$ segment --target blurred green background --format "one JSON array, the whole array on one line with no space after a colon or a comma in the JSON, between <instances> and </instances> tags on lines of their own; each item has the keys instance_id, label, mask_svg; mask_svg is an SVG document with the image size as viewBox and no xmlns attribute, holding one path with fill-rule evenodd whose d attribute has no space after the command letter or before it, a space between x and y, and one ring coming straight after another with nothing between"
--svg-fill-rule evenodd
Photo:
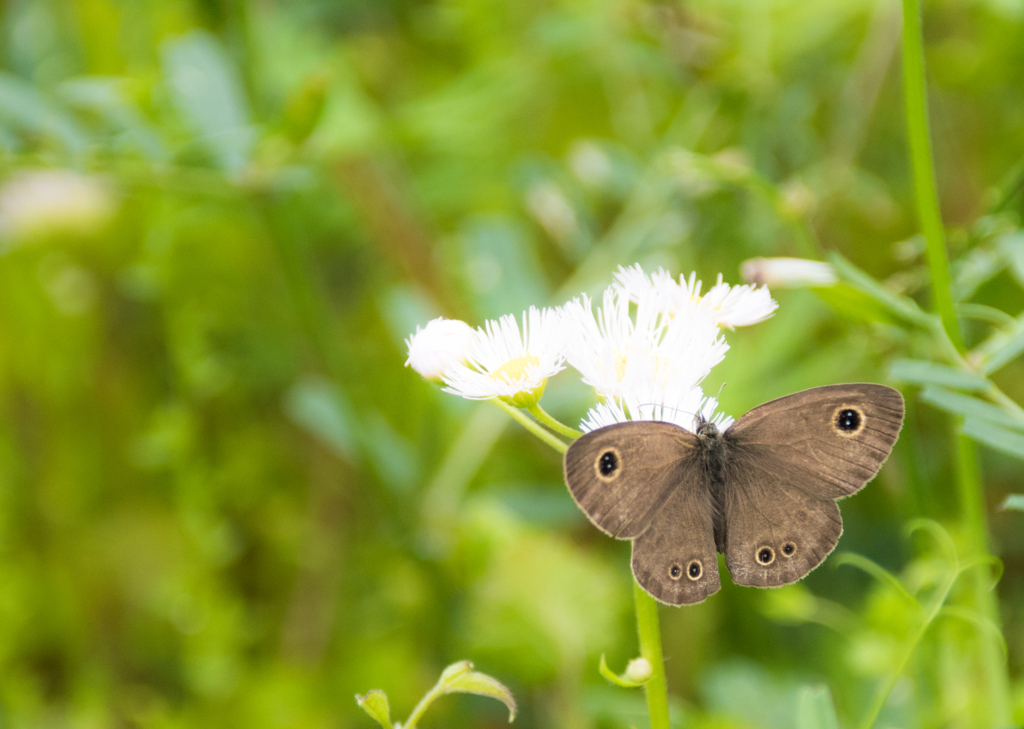
<instances>
[{"instance_id":1,"label":"blurred green background","mask_svg":"<svg viewBox=\"0 0 1024 729\"><path fill-rule=\"evenodd\" d=\"M434 0L7 0L0 20L0 727L370 727L352 695L381 687L402 719L444 666L464 657L510 686L522 707L515 727L644 727L643 693L610 686L596 671L602 652L617 671L637 652L627 545L601 536L576 510L561 481L560 459L492 406L457 400L403 367L406 336L438 314L472 322L604 288L620 263L739 282L739 263L754 256L821 257L834 250L897 293L930 305L906 152L900 69L900 5L893 0ZM681 727L792 727L801 686L828 684L843 724L852 726L901 655L918 617L896 591L833 558L799 584L770 592L725 585L702 606L661 611L670 692ZM1018 231L1024 138L1024 4L1019 0L935 0L924 7L934 150L958 298L977 307L964 325L969 347L1023 329L1024 237ZM994 693L1024 722L1024 513L997 509L1009 492L1021 492L1024 460L979 447L992 550L1006 566L996 594L1008 662L985 620L939 619L913 653L879 724L892 727L987 726ZM732 351L705 383L734 417L768 399L822 383L886 381L892 359L934 357L923 337L842 289L773 291L781 307L768 323L726 334ZM939 569L932 541L903 532L914 517L938 518L963 546L953 419L904 386L909 419L891 460L867 490L842 504L846 530L838 549L866 555L913 586L927 585ZM423 726L505 726L504 707L486 698L454 696L433 707ZM593 400L568 372L549 382L546 409L574 424ZM1012 355L991 378L1012 400L1024 401L1024 365ZM957 584L951 599L970 608L973 593Z\"/></svg>"}]
</instances>

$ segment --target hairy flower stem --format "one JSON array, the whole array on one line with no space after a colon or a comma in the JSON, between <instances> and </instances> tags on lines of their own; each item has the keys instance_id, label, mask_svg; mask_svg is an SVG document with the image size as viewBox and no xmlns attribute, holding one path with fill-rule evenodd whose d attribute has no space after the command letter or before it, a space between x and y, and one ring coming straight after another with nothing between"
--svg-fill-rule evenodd
<instances>
[{"instance_id":1,"label":"hairy flower stem","mask_svg":"<svg viewBox=\"0 0 1024 729\"><path fill-rule=\"evenodd\" d=\"M644 686L646 694L651 729L669 729L669 718L666 682L656 601L634 582L636 612L641 656L649 661L653 670L651 678ZM496 398L492 401L504 410L536 436L563 455L569 446L517 409ZM550 416L537 405L529 409L541 422L564 433L567 437L579 437L579 433L571 430Z\"/></svg>"},{"instance_id":2,"label":"hairy flower stem","mask_svg":"<svg viewBox=\"0 0 1024 729\"><path fill-rule=\"evenodd\" d=\"M652 676L644 685L648 708L651 729L670 729L666 681L658 616L658 603L634 582L635 599L641 656L649 661L653 670Z\"/></svg>"},{"instance_id":3,"label":"hairy flower stem","mask_svg":"<svg viewBox=\"0 0 1024 729\"><path fill-rule=\"evenodd\" d=\"M526 416L522 411L506 403L499 398L494 398L490 401L495 403L534 435L560 453L564 454L568 448L567 444L542 427L535 421Z\"/></svg>"},{"instance_id":4,"label":"hairy flower stem","mask_svg":"<svg viewBox=\"0 0 1024 729\"><path fill-rule=\"evenodd\" d=\"M920 0L902 0L903 20L902 54L906 120L916 204L920 226L926 242L928 263L931 276L933 304L941 319L946 334L958 353L963 353L964 347L952 293L948 259L937 191L928 119ZM954 420L958 489L962 517L962 529L972 551L980 556L988 553L989 539L984 507L985 501L982 481L977 461L975 444L960 433L961 419ZM979 635L979 657L983 667L983 681L988 693L987 709L990 714L989 725L1008 725L1010 721L1009 686L1005 662L997 646L989 636ZM999 626L1000 620L997 603L981 577L976 577L973 590L975 606L984 617Z\"/></svg>"},{"instance_id":5,"label":"hairy flower stem","mask_svg":"<svg viewBox=\"0 0 1024 729\"><path fill-rule=\"evenodd\" d=\"M538 403L528 408L528 411L536 417L539 422L553 431L572 440L579 438L582 434L580 431L565 425L548 414Z\"/></svg>"}]
</instances>

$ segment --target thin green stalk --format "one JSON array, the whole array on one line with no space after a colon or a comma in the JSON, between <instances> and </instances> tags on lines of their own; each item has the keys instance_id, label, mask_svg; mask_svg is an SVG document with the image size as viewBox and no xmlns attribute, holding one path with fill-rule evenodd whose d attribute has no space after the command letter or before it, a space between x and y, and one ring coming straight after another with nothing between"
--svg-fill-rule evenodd
<instances>
[{"instance_id":1,"label":"thin green stalk","mask_svg":"<svg viewBox=\"0 0 1024 729\"><path fill-rule=\"evenodd\" d=\"M537 403L527 410L535 416L540 423L559 434L574 440L578 438L583 434L580 431L565 425L550 415Z\"/></svg>"},{"instance_id":2,"label":"thin green stalk","mask_svg":"<svg viewBox=\"0 0 1024 729\"><path fill-rule=\"evenodd\" d=\"M902 0L903 18L903 68L906 122L918 217L926 242L934 306L941 318L945 334L958 354L963 353L964 347L952 293L948 259L937 191L928 121L920 0ZM985 515L985 497L973 442L957 432L957 472L958 494L963 515L963 528L974 554L988 554L989 537ZM1010 723L1009 685L1005 662L989 636L979 636L979 656L983 669L983 681L988 693L987 709L995 725ZM996 625L1000 624L998 605L981 580L975 580L974 596L975 607ZM954 424L958 432L961 422Z\"/></svg>"},{"instance_id":3,"label":"thin green stalk","mask_svg":"<svg viewBox=\"0 0 1024 729\"><path fill-rule=\"evenodd\" d=\"M634 583L636 609L641 656L649 661L653 670L651 678L644 686L648 708L651 729L669 729L669 715L667 695L667 684L665 675L658 616L658 603L643 590L638 584Z\"/></svg>"},{"instance_id":4,"label":"thin green stalk","mask_svg":"<svg viewBox=\"0 0 1024 729\"><path fill-rule=\"evenodd\" d=\"M542 427L535 421L526 416L522 411L506 403L499 398L495 398L490 400L510 415L534 435L544 442L552 447L560 453L564 454L568 448L567 444Z\"/></svg>"},{"instance_id":5,"label":"thin green stalk","mask_svg":"<svg viewBox=\"0 0 1024 729\"><path fill-rule=\"evenodd\" d=\"M903 71L906 120L918 218L926 242L934 305L950 338L958 350L963 351L963 344L951 291L951 282L948 259L936 185L927 110L920 0L902 0L903 12Z\"/></svg>"},{"instance_id":6,"label":"thin green stalk","mask_svg":"<svg viewBox=\"0 0 1024 729\"><path fill-rule=\"evenodd\" d=\"M635 599L641 656L650 662L653 672L649 681L644 685L648 706L651 729L669 729L669 718L666 682L656 601L634 582ZM525 415L518 409L496 398L492 401L508 413L537 437L563 454L568 450L567 445ZM566 435L574 438L580 435L552 418L537 405L529 410L548 426L548 420L567 431Z\"/></svg>"}]
</instances>

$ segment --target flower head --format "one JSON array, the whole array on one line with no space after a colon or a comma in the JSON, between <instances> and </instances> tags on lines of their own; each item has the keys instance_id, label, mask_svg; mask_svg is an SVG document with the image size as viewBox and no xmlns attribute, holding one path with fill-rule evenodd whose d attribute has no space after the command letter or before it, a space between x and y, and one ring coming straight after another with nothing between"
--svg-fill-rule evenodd
<instances>
[{"instance_id":1,"label":"flower head","mask_svg":"<svg viewBox=\"0 0 1024 729\"><path fill-rule=\"evenodd\" d=\"M683 315L670 315L660 292L652 287L638 295L634 316L629 295L619 287L612 286L604 292L602 306L594 314L590 299L585 295L566 304L563 309L568 335L567 361L581 373L584 382L592 386L601 397L622 399L639 392L664 390L669 384L693 386L700 382L724 356L727 346L708 311L691 308Z\"/></svg>"},{"instance_id":2,"label":"flower head","mask_svg":"<svg viewBox=\"0 0 1024 729\"><path fill-rule=\"evenodd\" d=\"M678 281L661 269L648 277L638 264L628 268L621 267L615 275L615 286L633 301L637 301L646 296L653 296L661 307L672 316L683 314L690 309L706 309L717 325L730 329L739 326L748 326L770 317L777 307L767 288L753 285L733 286L724 283L720 273L716 283L705 295L701 295L702 281L696 280L696 274L692 272L688 279L681 276Z\"/></svg>"},{"instance_id":3,"label":"flower head","mask_svg":"<svg viewBox=\"0 0 1024 729\"><path fill-rule=\"evenodd\" d=\"M458 320L451 320L440 317L429 322L422 330L417 326L416 332L406 341L408 349L408 358L405 365L410 366L426 379L441 383L441 376L444 371L466 360L469 356L471 347L475 336L474 330L466 323Z\"/></svg>"},{"instance_id":4,"label":"flower head","mask_svg":"<svg viewBox=\"0 0 1024 729\"><path fill-rule=\"evenodd\" d=\"M470 399L488 399L497 397L516 407L529 407L537 402L543 393L548 378L564 369L564 339L560 312L552 309L539 310L532 306L528 311L523 313L521 331L517 319L512 315L506 315L495 321L487 321L484 327L476 331L467 360L443 371L442 378L446 385L445 391Z\"/></svg>"}]
</instances>

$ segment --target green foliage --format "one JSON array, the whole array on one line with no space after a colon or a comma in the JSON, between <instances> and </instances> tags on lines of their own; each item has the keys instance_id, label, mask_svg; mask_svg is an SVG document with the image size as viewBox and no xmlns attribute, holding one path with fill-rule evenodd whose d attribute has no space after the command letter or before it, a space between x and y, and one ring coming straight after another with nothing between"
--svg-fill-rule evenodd
<instances>
[{"instance_id":1,"label":"green foliage","mask_svg":"<svg viewBox=\"0 0 1024 729\"><path fill-rule=\"evenodd\" d=\"M384 685L395 707L415 705L446 663L468 655L516 692L523 727L625 729L647 721L641 693L610 685L597 670L603 653L618 667L637 654L626 546L597 535L564 493L558 456L493 407L455 400L403 367L406 336L438 314L472 322L600 289L621 263L734 280L749 257L800 256L829 260L839 278L835 287L772 289L781 307L770 322L730 334L731 353L706 384L732 415L810 385L867 380L901 385L909 412L898 446L874 483L842 505L846 556L881 580L829 560L802 582L775 592L724 587L702 606L659 612L674 725L755 729L855 726L888 684L878 726L983 727L1024 723L1024 546L1019 509L1024 430L1024 171L1023 16L1006 0L925 4L923 32L937 182L950 264L949 294L964 346L939 323L907 154L898 7L861 0L831 2L399 0L186 1L18 0L0 10L0 719L5 726L281 727L367 726L351 695ZM484 726L506 721L494 701L465 697L433 704L424 726ZM592 403L587 392L554 378L543 398L546 411L573 426ZM941 522L951 545L899 538L901 526L923 516ZM994 590L989 550L1007 570Z\"/></svg>"}]
</instances>

